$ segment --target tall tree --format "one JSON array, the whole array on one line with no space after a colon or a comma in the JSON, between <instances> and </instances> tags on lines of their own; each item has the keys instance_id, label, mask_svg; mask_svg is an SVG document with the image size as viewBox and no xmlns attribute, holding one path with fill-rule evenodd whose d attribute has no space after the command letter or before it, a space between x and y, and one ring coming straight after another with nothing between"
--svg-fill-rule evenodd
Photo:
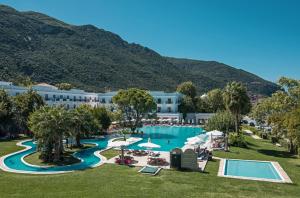
<instances>
[{"instance_id":1,"label":"tall tree","mask_svg":"<svg viewBox=\"0 0 300 198\"><path fill-rule=\"evenodd\" d=\"M75 109L71 110L71 118L72 128L71 130L73 134L74 137L75 135L76 142L76 146L79 147L81 146L80 140L81 138L81 136L86 136L97 132L97 131L100 127L100 123L98 123L92 112L92 108L88 105L82 104L84 105L81 105Z\"/></svg>"},{"instance_id":2,"label":"tall tree","mask_svg":"<svg viewBox=\"0 0 300 198\"><path fill-rule=\"evenodd\" d=\"M107 130L111 124L111 117L109 113L105 107L97 107L92 110L94 111L92 111L95 118L101 126L102 131L105 130Z\"/></svg>"},{"instance_id":3,"label":"tall tree","mask_svg":"<svg viewBox=\"0 0 300 198\"><path fill-rule=\"evenodd\" d=\"M276 92L270 97L260 101L252 110L252 116L261 122L266 122L272 126L272 135L276 137L276 139L283 138L287 138L289 146L289 153L297 153L297 148L300 148L299 139L299 132L297 126L297 121L298 109L300 105L300 81L283 77L279 80L279 84L282 86L282 90Z\"/></svg>"},{"instance_id":4,"label":"tall tree","mask_svg":"<svg viewBox=\"0 0 300 198\"><path fill-rule=\"evenodd\" d=\"M15 76L12 80L13 83L19 86L29 87L33 85L34 83L30 77L21 75L16 75L18 76Z\"/></svg>"},{"instance_id":5,"label":"tall tree","mask_svg":"<svg viewBox=\"0 0 300 198\"><path fill-rule=\"evenodd\" d=\"M44 102L41 96L36 92L32 90L29 90L28 92L20 94L14 97L13 98L14 114L15 120L17 124L20 131L27 131L28 129L27 123L29 118L30 114L44 105Z\"/></svg>"},{"instance_id":6,"label":"tall tree","mask_svg":"<svg viewBox=\"0 0 300 198\"><path fill-rule=\"evenodd\" d=\"M235 130L238 135L239 133L239 128L240 124L241 114L246 114L250 111L251 107L251 105L249 97L248 97L246 88L242 83L236 82L230 82L232 83L228 83L224 90L224 102L227 109L234 115L235 119Z\"/></svg>"},{"instance_id":7,"label":"tall tree","mask_svg":"<svg viewBox=\"0 0 300 198\"><path fill-rule=\"evenodd\" d=\"M181 102L178 108L179 108L179 112L181 112L182 113L184 118L185 118L187 113L194 113L196 110L194 102L192 98L188 96L183 96L183 99L182 97Z\"/></svg>"},{"instance_id":8,"label":"tall tree","mask_svg":"<svg viewBox=\"0 0 300 198\"><path fill-rule=\"evenodd\" d=\"M184 82L179 85L178 84L177 91L178 92L184 94L184 95L189 97L193 99L195 98L197 94L196 87L191 81L186 81L188 82Z\"/></svg>"},{"instance_id":9,"label":"tall tree","mask_svg":"<svg viewBox=\"0 0 300 198\"><path fill-rule=\"evenodd\" d=\"M220 89L213 89L207 93L207 97L204 98L207 100L207 103L210 110L210 112L214 112L213 113L220 111L224 111L225 109L225 107L223 99L223 91Z\"/></svg>"},{"instance_id":10,"label":"tall tree","mask_svg":"<svg viewBox=\"0 0 300 198\"><path fill-rule=\"evenodd\" d=\"M122 111L123 115L123 121L125 121L131 129L133 132L141 123L141 119L147 115L148 114L153 112L156 108L156 104L152 96L147 91L139 89L133 88L126 90L120 90L113 98L113 102L118 105L118 108Z\"/></svg>"},{"instance_id":11,"label":"tall tree","mask_svg":"<svg viewBox=\"0 0 300 198\"><path fill-rule=\"evenodd\" d=\"M197 92L196 91L196 87L191 81L187 81L180 84L177 88L177 92L178 92L184 95L179 106L179 112L183 113L183 117L185 118L187 113L194 113L196 110L196 96Z\"/></svg>"},{"instance_id":12,"label":"tall tree","mask_svg":"<svg viewBox=\"0 0 300 198\"><path fill-rule=\"evenodd\" d=\"M13 104L10 97L8 95L4 90L0 90L0 136L3 135L7 135L8 132L12 132L11 130L13 126Z\"/></svg>"},{"instance_id":13,"label":"tall tree","mask_svg":"<svg viewBox=\"0 0 300 198\"><path fill-rule=\"evenodd\" d=\"M73 85L72 85L68 83L59 83L55 85L59 90L69 90L73 88Z\"/></svg>"},{"instance_id":14,"label":"tall tree","mask_svg":"<svg viewBox=\"0 0 300 198\"><path fill-rule=\"evenodd\" d=\"M208 122L205 126L206 129L210 131L213 130L217 130L221 131L225 133L225 151L228 151L228 138L229 132L234 130L235 128L235 120L230 111L222 111L222 112L218 112L208 120Z\"/></svg>"},{"instance_id":15,"label":"tall tree","mask_svg":"<svg viewBox=\"0 0 300 198\"><path fill-rule=\"evenodd\" d=\"M38 142L38 147L41 151L41 158L45 161L49 162L54 161L59 161L63 159L62 155L64 150L63 147L63 136L69 132L71 124L70 121L70 116L67 110L61 107L50 107L46 106L37 110L30 115L29 120L29 127L31 131L33 131L34 135ZM53 154L54 149L54 156Z\"/></svg>"}]
</instances>

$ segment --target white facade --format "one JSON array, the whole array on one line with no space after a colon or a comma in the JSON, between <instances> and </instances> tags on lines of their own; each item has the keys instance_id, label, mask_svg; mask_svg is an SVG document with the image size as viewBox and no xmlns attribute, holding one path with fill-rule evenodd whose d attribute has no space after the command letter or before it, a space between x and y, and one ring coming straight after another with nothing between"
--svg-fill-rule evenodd
<instances>
[{"instance_id":1,"label":"white facade","mask_svg":"<svg viewBox=\"0 0 300 198\"><path fill-rule=\"evenodd\" d=\"M189 113L186 116L186 118L185 122L193 124L201 124L199 125L207 123L210 118L216 114L214 113Z\"/></svg>"},{"instance_id":2,"label":"white facade","mask_svg":"<svg viewBox=\"0 0 300 198\"><path fill-rule=\"evenodd\" d=\"M43 98L47 105L52 106L57 106L62 105L68 108L75 108L82 104L88 104L94 107L97 106L104 106L113 110L114 106L112 102L112 97L116 95L118 92L96 93L92 93L86 92L82 90L77 89L65 90L60 90L54 86L46 84L39 84L31 87L31 89L35 91ZM173 116L178 114L178 106L180 103L181 94L177 93L167 93L160 91L151 91L149 92L153 97L157 105L157 112L160 117L166 116L165 113ZM9 95L14 96L28 91L29 88L18 86L16 86L9 82L0 81L0 89L4 89Z\"/></svg>"}]
</instances>

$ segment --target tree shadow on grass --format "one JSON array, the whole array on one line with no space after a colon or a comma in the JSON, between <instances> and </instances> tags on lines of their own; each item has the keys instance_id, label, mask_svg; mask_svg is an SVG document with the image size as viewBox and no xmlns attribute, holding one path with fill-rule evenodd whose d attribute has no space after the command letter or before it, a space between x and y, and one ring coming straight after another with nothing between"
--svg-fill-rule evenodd
<instances>
[{"instance_id":1,"label":"tree shadow on grass","mask_svg":"<svg viewBox=\"0 0 300 198\"><path fill-rule=\"evenodd\" d=\"M271 150L265 149L258 149L257 152L267 155L275 157L286 158L291 158L295 159L296 157L295 155L288 153L290 152L284 151Z\"/></svg>"},{"instance_id":2,"label":"tree shadow on grass","mask_svg":"<svg viewBox=\"0 0 300 198\"><path fill-rule=\"evenodd\" d=\"M247 141L247 145L248 147L246 148L249 148L249 146L254 147L258 147L258 144L250 143L252 142Z\"/></svg>"}]
</instances>

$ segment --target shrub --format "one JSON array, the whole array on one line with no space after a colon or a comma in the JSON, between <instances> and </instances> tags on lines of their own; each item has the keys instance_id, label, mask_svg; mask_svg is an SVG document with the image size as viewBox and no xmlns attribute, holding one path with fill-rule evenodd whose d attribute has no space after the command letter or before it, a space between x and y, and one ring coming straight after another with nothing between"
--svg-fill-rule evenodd
<instances>
[{"instance_id":1,"label":"shrub","mask_svg":"<svg viewBox=\"0 0 300 198\"><path fill-rule=\"evenodd\" d=\"M278 142L278 137L274 136L271 137L271 142L274 144Z\"/></svg>"},{"instance_id":2,"label":"shrub","mask_svg":"<svg viewBox=\"0 0 300 198\"><path fill-rule=\"evenodd\" d=\"M261 133L261 138L266 139L268 139L268 134L266 133Z\"/></svg>"},{"instance_id":3,"label":"shrub","mask_svg":"<svg viewBox=\"0 0 300 198\"><path fill-rule=\"evenodd\" d=\"M229 141L230 145L238 147L246 148L247 147L247 143L245 139L244 135L241 134L231 133L229 137Z\"/></svg>"}]
</instances>

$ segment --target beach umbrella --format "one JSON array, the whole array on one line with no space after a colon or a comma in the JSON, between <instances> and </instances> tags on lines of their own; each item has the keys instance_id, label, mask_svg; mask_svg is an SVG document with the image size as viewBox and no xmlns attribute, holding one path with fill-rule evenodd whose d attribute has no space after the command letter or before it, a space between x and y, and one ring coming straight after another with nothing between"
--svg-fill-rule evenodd
<instances>
[{"instance_id":1,"label":"beach umbrella","mask_svg":"<svg viewBox=\"0 0 300 198\"><path fill-rule=\"evenodd\" d=\"M148 138L148 142L144 143L141 143L137 145L140 147L144 147L148 149L158 148L162 147L160 145L152 143L150 138Z\"/></svg>"},{"instance_id":2,"label":"beach umbrella","mask_svg":"<svg viewBox=\"0 0 300 198\"><path fill-rule=\"evenodd\" d=\"M202 144L208 141L208 135L206 134L202 134L189 138L187 138L187 142L184 143L186 144L194 145L201 144Z\"/></svg>"},{"instance_id":3,"label":"beach umbrella","mask_svg":"<svg viewBox=\"0 0 300 198\"><path fill-rule=\"evenodd\" d=\"M120 148L121 150L121 160L123 163L124 155L124 151L125 147L129 145L129 142L127 141L111 141L113 142L109 142L108 145L109 147L113 147Z\"/></svg>"},{"instance_id":4,"label":"beach umbrella","mask_svg":"<svg viewBox=\"0 0 300 198\"><path fill-rule=\"evenodd\" d=\"M224 133L220 131L216 130L214 130L206 133L207 135L216 136L223 136Z\"/></svg>"}]
</instances>

